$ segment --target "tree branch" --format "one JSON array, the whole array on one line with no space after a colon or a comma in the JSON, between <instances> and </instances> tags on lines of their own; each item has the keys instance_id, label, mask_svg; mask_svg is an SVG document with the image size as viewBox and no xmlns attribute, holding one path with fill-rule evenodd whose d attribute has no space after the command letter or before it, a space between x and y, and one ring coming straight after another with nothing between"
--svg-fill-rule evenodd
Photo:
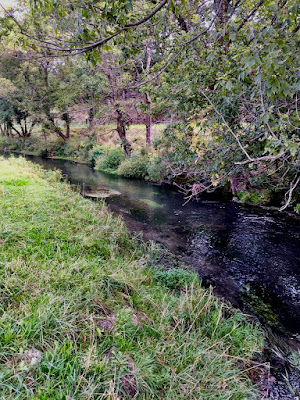
<instances>
[{"instance_id":1,"label":"tree branch","mask_svg":"<svg viewBox=\"0 0 300 400\"><path fill-rule=\"evenodd\" d=\"M248 14L240 24L237 29L237 32L239 32L246 23L256 12L264 2L264 0L260 0L255 6L253 10Z\"/></svg>"},{"instance_id":2,"label":"tree branch","mask_svg":"<svg viewBox=\"0 0 300 400\"><path fill-rule=\"evenodd\" d=\"M255 163L263 161L273 161L282 157L287 154L285 153L287 152L282 152L275 156L272 156L272 155L255 158L251 158L245 161L237 162L234 163L237 165L244 165L250 163Z\"/></svg>"},{"instance_id":3,"label":"tree branch","mask_svg":"<svg viewBox=\"0 0 300 400\"><path fill-rule=\"evenodd\" d=\"M286 198L287 196L286 203L278 210L281 211L282 211L286 209L290 203L292 198L292 195L294 190L298 185L300 181L300 177L299 175L297 179L297 174L294 179L290 184L290 187L288 191L285 196Z\"/></svg>"},{"instance_id":4,"label":"tree branch","mask_svg":"<svg viewBox=\"0 0 300 400\"><path fill-rule=\"evenodd\" d=\"M138 21L128 24L124 26L119 29L114 33L105 38L85 46L79 47L69 48L71 47L65 48L61 48L50 42L44 41L26 33L23 28L20 24L11 13L6 10L4 6L0 4L1 7L6 14L16 23L20 30L23 35L38 42L47 44L47 46L40 45L41 47L45 47L49 50L57 51L62 52L67 52L71 55L72 53L79 52L86 52L93 49L101 46L113 39L115 37L122 33L122 32L141 25L149 20L163 8L168 2L168 0L163 0L155 9L143 18ZM48 47L51 46L56 46L54 47Z\"/></svg>"}]
</instances>

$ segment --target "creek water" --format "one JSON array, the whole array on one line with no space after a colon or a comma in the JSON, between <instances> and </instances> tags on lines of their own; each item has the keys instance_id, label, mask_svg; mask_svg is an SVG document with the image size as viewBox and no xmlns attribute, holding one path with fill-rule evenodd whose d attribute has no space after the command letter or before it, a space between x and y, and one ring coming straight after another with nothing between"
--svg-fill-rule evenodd
<instances>
[{"instance_id":1,"label":"creek water","mask_svg":"<svg viewBox=\"0 0 300 400\"><path fill-rule=\"evenodd\" d=\"M121 193L106 199L108 206L115 213L122 215L129 229L134 232L141 234L144 239L154 240L164 245L198 273L204 285L212 285L217 293L237 307L257 317L263 324L282 336L295 348L300 347L300 219L283 216L277 212L272 212L253 207L247 207L231 202L213 201L191 201L184 205L184 196L169 187L155 185L142 181L123 179L116 176L96 171L85 165L67 161L29 157L32 161L40 164L47 169L60 169L72 185L77 185L86 192L112 189Z\"/></svg>"}]
</instances>

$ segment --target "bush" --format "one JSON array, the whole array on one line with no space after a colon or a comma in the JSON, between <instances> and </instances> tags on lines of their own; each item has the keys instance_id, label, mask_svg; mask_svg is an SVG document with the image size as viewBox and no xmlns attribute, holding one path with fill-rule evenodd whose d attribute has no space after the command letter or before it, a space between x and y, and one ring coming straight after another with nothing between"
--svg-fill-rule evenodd
<instances>
[{"instance_id":1,"label":"bush","mask_svg":"<svg viewBox=\"0 0 300 400\"><path fill-rule=\"evenodd\" d=\"M103 149L99 147L97 149L97 147L93 149L90 151L90 155L88 159L88 163L94 168L97 162L97 161L104 153Z\"/></svg>"},{"instance_id":2,"label":"bush","mask_svg":"<svg viewBox=\"0 0 300 400\"><path fill-rule=\"evenodd\" d=\"M165 180L166 182L168 179L168 169L163 160L162 157L158 156L153 156L150 160L147 171L149 180L156 182L161 182Z\"/></svg>"},{"instance_id":3,"label":"bush","mask_svg":"<svg viewBox=\"0 0 300 400\"><path fill-rule=\"evenodd\" d=\"M96 169L101 170L113 169L117 169L123 160L125 160L125 155L121 148L116 148L118 149L111 149L107 150L104 154L99 157L97 162L96 163Z\"/></svg>"},{"instance_id":4,"label":"bush","mask_svg":"<svg viewBox=\"0 0 300 400\"><path fill-rule=\"evenodd\" d=\"M148 165L149 161L149 157L146 155L137 154L133 154L131 157L123 161L120 165L118 169L118 170L119 175L129 178L145 178L147 174Z\"/></svg>"},{"instance_id":5,"label":"bush","mask_svg":"<svg viewBox=\"0 0 300 400\"><path fill-rule=\"evenodd\" d=\"M300 203L298 203L295 208L296 209L294 209L296 213L300 214Z\"/></svg>"},{"instance_id":6,"label":"bush","mask_svg":"<svg viewBox=\"0 0 300 400\"><path fill-rule=\"evenodd\" d=\"M37 156L41 157L42 158L47 158L49 156L49 152L48 149L44 148L46 149L41 149L38 153L37 151Z\"/></svg>"}]
</instances>

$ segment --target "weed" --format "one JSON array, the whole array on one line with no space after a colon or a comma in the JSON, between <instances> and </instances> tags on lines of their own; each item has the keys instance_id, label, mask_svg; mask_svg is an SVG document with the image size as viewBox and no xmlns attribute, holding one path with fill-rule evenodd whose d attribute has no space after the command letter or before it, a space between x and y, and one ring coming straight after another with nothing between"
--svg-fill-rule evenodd
<instances>
[{"instance_id":1,"label":"weed","mask_svg":"<svg viewBox=\"0 0 300 400\"><path fill-rule=\"evenodd\" d=\"M156 273L156 277L159 282L165 286L171 289L184 289L186 285L188 285L194 281L198 279L196 274L184 269L180 268L175 268L177 269L159 270Z\"/></svg>"}]
</instances>

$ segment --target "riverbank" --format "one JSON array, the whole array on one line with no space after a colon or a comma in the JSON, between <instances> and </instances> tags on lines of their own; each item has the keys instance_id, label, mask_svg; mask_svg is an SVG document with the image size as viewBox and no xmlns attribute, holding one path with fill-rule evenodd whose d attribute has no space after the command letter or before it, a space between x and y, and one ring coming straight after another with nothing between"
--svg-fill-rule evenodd
<instances>
[{"instance_id":1,"label":"riverbank","mask_svg":"<svg viewBox=\"0 0 300 400\"><path fill-rule=\"evenodd\" d=\"M253 353L262 349L263 335L258 327L246 321L243 315L217 300L209 291L201 288L195 274L182 270L162 271L158 265L149 265L150 248L145 248L128 234L121 220L113 217L103 205L91 203L72 191L67 184L59 182L59 175L42 169L20 158L0 161L1 214L1 270L3 285L1 292L1 354L2 374L1 395L7 399L43 398L52 399L70 397L79 399L82 395L100 398L127 398L212 399L247 399L255 391L247 370L255 370L256 366L251 360Z\"/></svg>"},{"instance_id":2,"label":"riverbank","mask_svg":"<svg viewBox=\"0 0 300 400\"><path fill-rule=\"evenodd\" d=\"M0 152L17 154L72 161L89 165L97 170L130 179L140 179L160 184L168 184L185 188L194 182L179 174L173 176L172 167L164 162L164 157L156 148L155 141L159 140L164 125L160 124L156 129L154 137L154 146L147 148L143 142L143 129L141 125L132 126L129 131L128 136L134 144L134 150L130 158L126 157L119 143L114 136L114 130L111 126L103 127L100 132L88 135L82 131L77 131L66 142L52 134L46 141L40 133L35 132L33 136L25 139L0 137ZM213 191L201 193L201 199L220 200L232 200L238 203L263 207L267 210L278 210L285 200L285 190L259 187L248 187L241 185L238 191L233 194L230 188L229 180ZM295 215L300 213L299 196L286 211ZM110 137L104 136L107 129Z\"/></svg>"}]
</instances>

